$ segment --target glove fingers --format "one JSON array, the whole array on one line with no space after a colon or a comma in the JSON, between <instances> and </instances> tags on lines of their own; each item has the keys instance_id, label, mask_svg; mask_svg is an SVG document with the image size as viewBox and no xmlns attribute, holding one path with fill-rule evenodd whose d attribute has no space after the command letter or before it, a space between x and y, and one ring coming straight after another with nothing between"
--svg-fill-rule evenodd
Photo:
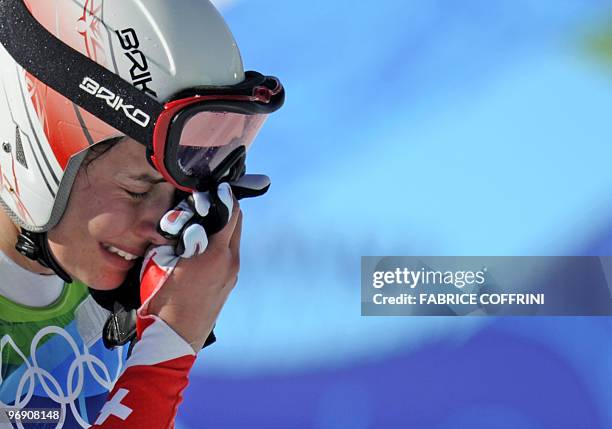
<instances>
[{"instance_id":1,"label":"glove fingers","mask_svg":"<svg viewBox=\"0 0 612 429\"><path fill-rule=\"evenodd\" d=\"M176 251L177 255L183 258L190 258L196 255L203 253L206 249L208 245L208 238L205 230L203 226L194 220L194 221L187 226L181 235L181 238L177 244Z\"/></svg>"},{"instance_id":2,"label":"glove fingers","mask_svg":"<svg viewBox=\"0 0 612 429\"><path fill-rule=\"evenodd\" d=\"M181 201L176 207L165 214L161 219L158 226L158 230L164 238L171 239L177 238L180 232L190 219L194 216L194 212L186 201Z\"/></svg>"},{"instance_id":3,"label":"glove fingers","mask_svg":"<svg viewBox=\"0 0 612 429\"><path fill-rule=\"evenodd\" d=\"M208 215L205 217L200 217L198 221L205 229L208 236L215 234L221 230L229 221L234 204L234 202L230 186L228 183L221 183L215 191L210 192L210 196L211 206Z\"/></svg>"},{"instance_id":4,"label":"glove fingers","mask_svg":"<svg viewBox=\"0 0 612 429\"><path fill-rule=\"evenodd\" d=\"M209 192L194 192L192 195L193 199L193 203L196 212L200 217L204 217L208 215L211 205L210 196Z\"/></svg>"},{"instance_id":5,"label":"glove fingers","mask_svg":"<svg viewBox=\"0 0 612 429\"><path fill-rule=\"evenodd\" d=\"M190 201L195 209L195 211L199 217L204 218L209 215L212 204L211 200L215 199L215 195L212 195L208 192L194 192L191 197ZM220 201L227 209L231 213L233 206L233 199L230 185L224 182L219 185L216 192L216 195Z\"/></svg>"},{"instance_id":6,"label":"glove fingers","mask_svg":"<svg viewBox=\"0 0 612 429\"><path fill-rule=\"evenodd\" d=\"M228 183L221 183L216 190L209 192L195 192L185 200L180 203L173 209L165 214L159 222L158 230L161 235L170 240L177 240L175 254L184 258L188 258L204 252L208 245L208 235L212 235L223 228L228 222L232 212L234 204L231 188Z\"/></svg>"},{"instance_id":7,"label":"glove fingers","mask_svg":"<svg viewBox=\"0 0 612 429\"><path fill-rule=\"evenodd\" d=\"M230 184L225 182L219 185L217 189L217 194L221 203L226 207L227 215L224 224L228 223L229 217L233 210L234 201Z\"/></svg>"}]
</instances>

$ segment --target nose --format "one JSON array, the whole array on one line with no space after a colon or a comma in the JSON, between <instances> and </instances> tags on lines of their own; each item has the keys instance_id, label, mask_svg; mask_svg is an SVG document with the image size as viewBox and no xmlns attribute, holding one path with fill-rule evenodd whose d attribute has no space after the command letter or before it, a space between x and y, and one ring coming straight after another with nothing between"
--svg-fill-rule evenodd
<instances>
[{"instance_id":1,"label":"nose","mask_svg":"<svg viewBox=\"0 0 612 429\"><path fill-rule=\"evenodd\" d=\"M162 236L161 236L157 230L157 221L154 221L142 219L136 223L134 230L134 234L139 238L139 241L146 241L147 245L153 244L154 245L167 245L172 243L171 241L166 239Z\"/></svg>"},{"instance_id":2,"label":"nose","mask_svg":"<svg viewBox=\"0 0 612 429\"><path fill-rule=\"evenodd\" d=\"M133 233L138 237L139 241L146 241L146 245L165 245L172 244L172 241L165 238L159 234L157 226L161 218L170 208L170 200L165 198L163 200L157 199L142 204L133 225Z\"/></svg>"}]
</instances>

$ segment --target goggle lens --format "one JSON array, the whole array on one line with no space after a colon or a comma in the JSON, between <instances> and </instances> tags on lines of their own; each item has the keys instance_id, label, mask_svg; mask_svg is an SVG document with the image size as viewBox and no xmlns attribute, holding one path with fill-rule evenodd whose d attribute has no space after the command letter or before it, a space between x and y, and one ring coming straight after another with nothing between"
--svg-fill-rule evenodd
<instances>
[{"instance_id":1,"label":"goggle lens","mask_svg":"<svg viewBox=\"0 0 612 429\"><path fill-rule=\"evenodd\" d=\"M248 115L230 112L200 111L188 119L183 126L178 144L176 159L177 165L182 175L196 178L208 177L237 147L244 146L246 150L254 140L267 118L268 114L260 114Z\"/></svg>"}]
</instances>

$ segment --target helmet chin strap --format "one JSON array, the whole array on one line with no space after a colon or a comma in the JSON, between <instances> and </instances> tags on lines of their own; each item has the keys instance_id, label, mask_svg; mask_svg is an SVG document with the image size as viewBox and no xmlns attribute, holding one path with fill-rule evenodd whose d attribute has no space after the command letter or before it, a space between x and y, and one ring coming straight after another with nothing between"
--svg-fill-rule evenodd
<instances>
[{"instance_id":1,"label":"helmet chin strap","mask_svg":"<svg viewBox=\"0 0 612 429\"><path fill-rule=\"evenodd\" d=\"M39 233L21 229L15 248L18 252L27 257L54 271L65 283L72 283L72 279L61 267L52 254L48 244L47 236L46 232Z\"/></svg>"}]
</instances>

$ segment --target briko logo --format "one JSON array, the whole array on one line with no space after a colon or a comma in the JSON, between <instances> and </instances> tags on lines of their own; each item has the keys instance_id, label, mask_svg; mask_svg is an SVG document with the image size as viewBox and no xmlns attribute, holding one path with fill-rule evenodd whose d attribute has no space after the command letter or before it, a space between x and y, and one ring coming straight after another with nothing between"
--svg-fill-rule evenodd
<instances>
[{"instance_id":1,"label":"briko logo","mask_svg":"<svg viewBox=\"0 0 612 429\"><path fill-rule=\"evenodd\" d=\"M133 106L134 105L125 104L125 100L110 90L102 86L93 79L89 77L84 77L82 82L79 87L88 93L106 101L107 105L117 111L122 110L126 117L142 127L146 127L150 121L150 116L141 110Z\"/></svg>"},{"instance_id":2,"label":"briko logo","mask_svg":"<svg viewBox=\"0 0 612 429\"><path fill-rule=\"evenodd\" d=\"M136 33L133 28L128 28L116 32L125 55L129 59L132 64L130 71L130 75L132 79L132 84L153 97L157 97L156 92L148 88L147 84L153 81L152 76L149 70L148 63L146 57L139 48L140 44Z\"/></svg>"}]
</instances>

